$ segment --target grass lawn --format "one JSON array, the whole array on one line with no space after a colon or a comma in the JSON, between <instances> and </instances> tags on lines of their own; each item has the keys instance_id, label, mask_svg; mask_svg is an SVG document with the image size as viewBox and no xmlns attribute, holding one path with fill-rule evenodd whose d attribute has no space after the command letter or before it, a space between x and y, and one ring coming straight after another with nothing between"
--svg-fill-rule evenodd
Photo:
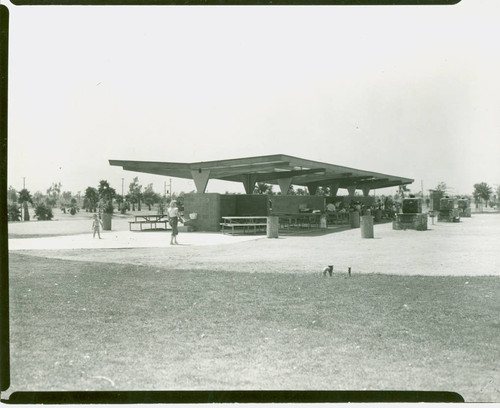
<instances>
[{"instance_id":1,"label":"grass lawn","mask_svg":"<svg viewBox=\"0 0 500 408\"><path fill-rule=\"evenodd\" d=\"M468 401L500 401L500 277L438 277L371 275L336 276L329 278L315 275L196 271L117 264L68 261L22 255L10 252L11 343L11 381L13 390L209 390L213 389L336 390L437 390L458 392Z\"/></svg>"}]
</instances>

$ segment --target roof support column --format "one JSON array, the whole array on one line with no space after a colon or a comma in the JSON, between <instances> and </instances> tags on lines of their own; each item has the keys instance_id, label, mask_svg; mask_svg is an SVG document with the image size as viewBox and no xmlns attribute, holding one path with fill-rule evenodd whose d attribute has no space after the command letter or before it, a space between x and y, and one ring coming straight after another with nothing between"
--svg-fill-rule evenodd
<instances>
[{"instance_id":1,"label":"roof support column","mask_svg":"<svg viewBox=\"0 0 500 408\"><path fill-rule=\"evenodd\" d=\"M254 175L250 174L246 174L244 175L243 176L243 182L246 194L253 194L255 187L257 177Z\"/></svg>"},{"instance_id":2,"label":"roof support column","mask_svg":"<svg viewBox=\"0 0 500 408\"><path fill-rule=\"evenodd\" d=\"M338 189L339 187L339 183L334 183L329 185L330 191L330 196L337 196Z\"/></svg>"},{"instance_id":3,"label":"roof support column","mask_svg":"<svg viewBox=\"0 0 500 408\"><path fill-rule=\"evenodd\" d=\"M356 186L348 186L347 189L350 197L354 196L355 190L356 190Z\"/></svg>"},{"instance_id":4,"label":"roof support column","mask_svg":"<svg viewBox=\"0 0 500 408\"><path fill-rule=\"evenodd\" d=\"M368 197L369 196L370 188L363 188L362 191L363 191L363 195L366 197Z\"/></svg>"},{"instance_id":5,"label":"roof support column","mask_svg":"<svg viewBox=\"0 0 500 408\"><path fill-rule=\"evenodd\" d=\"M199 168L201 169L191 169L192 178L193 178L196 187L197 193L204 193L209 180L210 170Z\"/></svg>"},{"instance_id":6,"label":"roof support column","mask_svg":"<svg viewBox=\"0 0 500 408\"><path fill-rule=\"evenodd\" d=\"M288 191L291 185L292 179L291 177L287 177L289 178L284 178L278 179L278 181L280 189L282 195L287 195L288 193Z\"/></svg>"},{"instance_id":7,"label":"roof support column","mask_svg":"<svg viewBox=\"0 0 500 408\"><path fill-rule=\"evenodd\" d=\"M319 185L313 184L307 184L307 187L310 195L316 195L317 190L318 186Z\"/></svg>"}]
</instances>

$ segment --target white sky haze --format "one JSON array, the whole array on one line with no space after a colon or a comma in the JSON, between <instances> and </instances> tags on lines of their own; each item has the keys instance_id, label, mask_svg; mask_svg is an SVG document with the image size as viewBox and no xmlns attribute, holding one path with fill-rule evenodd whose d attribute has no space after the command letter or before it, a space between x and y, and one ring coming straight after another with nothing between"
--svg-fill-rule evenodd
<instances>
[{"instance_id":1,"label":"white sky haze","mask_svg":"<svg viewBox=\"0 0 500 408\"><path fill-rule=\"evenodd\" d=\"M498 13L500 6L496 0L463 0L456 6L260 6L224 7L219 6L97 7L18 7L8 4L10 12L9 53L9 111L8 184L20 190L25 176L28 190L45 192L52 182L61 182L63 190L78 192L105 179L121 193L121 179L125 177L125 191L135 175L143 185L153 182L156 192L163 192L165 177L129 172L109 165L108 159L191 162L282 153L303 158L415 179L411 191L428 190L444 180L455 194L471 194L474 183L485 182L496 188L500 183L500 66ZM244 192L240 184L210 181L207 190ZM195 190L192 180L173 179L174 192Z\"/></svg>"}]
</instances>

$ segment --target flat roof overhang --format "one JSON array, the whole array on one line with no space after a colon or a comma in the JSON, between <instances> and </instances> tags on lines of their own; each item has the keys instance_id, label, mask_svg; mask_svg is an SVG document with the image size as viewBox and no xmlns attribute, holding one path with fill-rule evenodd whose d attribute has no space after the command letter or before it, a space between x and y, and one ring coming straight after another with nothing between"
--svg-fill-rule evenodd
<instances>
[{"instance_id":1,"label":"flat roof overhang","mask_svg":"<svg viewBox=\"0 0 500 408\"><path fill-rule=\"evenodd\" d=\"M111 166L121 166L124 170L194 180L198 194L204 192L209 179L216 179L243 183L248 194L252 193L256 183L263 182L270 184L279 185L282 193L286 194L290 185L306 186L311 194L315 194L317 187L330 187L335 195L339 188L346 188L352 196L356 189L361 189L366 196L370 190L409 184L413 183L413 179L362 170L299 158L282 154L212 161L187 163L116 160L108 160Z\"/></svg>"}]
</instances>

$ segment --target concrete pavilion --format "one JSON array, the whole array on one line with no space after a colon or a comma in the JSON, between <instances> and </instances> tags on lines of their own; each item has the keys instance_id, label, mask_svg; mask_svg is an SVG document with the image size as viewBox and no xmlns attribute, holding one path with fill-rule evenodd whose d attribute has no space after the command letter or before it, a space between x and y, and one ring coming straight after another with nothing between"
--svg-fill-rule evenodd
<instances>
[{"instance_id":1,"label":"concrete pavilion","mask_svg":"<svg viewBox=\"0 0 500 408\"><path fill-rule=\"evenodd\" d=\"M272 215L283 217L305 211L324 213L327 203L341 203L345 207L352 201L361 202L366 205L372 205L374 197L369 195L370 190L403 185L413 183L412 179L351 168L299 158L282 154L192 163L110 160L111 165L120 166L125 170L193 180L196 187L196 193L184 194L184 214L196 213L196 221L190 224L198 231L219 231L222 217L260 217ZM206 193L207 183L211 179L239 182L243 183L246 194L230 194ZM266 195L252 194L258 181L280 186L281 195ZM310 195L286 195L291 185L307 187ZM329 197L314 195L319 187L330 187ZM336 196L339 188L348 189L349 196ZM356 190L362 190L363 196L355 195Z\"/></svg>"},{"instance_id":2,"label":"concrete pavilion","mask_svg":"<svg viewBox=\"0 0 500 408\"><path fill-rule=\"evenodd\" d=\"M195 184L197 193L204 193L209 180L214 179L243 183L246 193L251 195L257 182L263 182L279 186L282 195L286 195L291 185L307 187L310 195L314 195L318 187L329 187L334 197L340 187L348 190L349 196L353 196L356 190L361 190L364 196L368 196L370 190L410 184L414 181L413 179L356 169L280 154L272 155L192 163L109 160L111 166L120 166L125 170L193 180Z\"/></svg>"}]
</instances>

